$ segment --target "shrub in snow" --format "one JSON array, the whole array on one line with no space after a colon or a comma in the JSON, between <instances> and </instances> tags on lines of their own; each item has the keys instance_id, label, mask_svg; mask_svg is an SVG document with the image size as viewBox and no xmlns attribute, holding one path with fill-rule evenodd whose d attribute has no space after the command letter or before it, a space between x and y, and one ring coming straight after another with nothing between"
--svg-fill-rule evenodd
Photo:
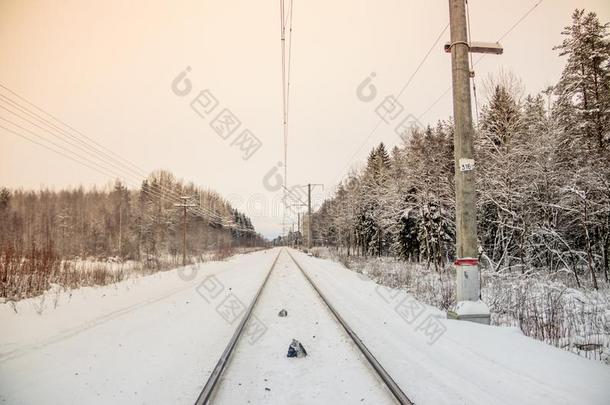
<instances>
[{"instance_id":1,"label":"shrub in snow","mask_svg":"<svg viewBox=\"0 0 610 405\"><path fill-rule=\"evenodd\" d=\"M610 351L610 292L607 288L598 290L583 288L572 288L570 278L531 272L507 272L482 269L482 299L490 309L492 325L509 326L518 327L526 335L580 355L584 357L608 362ZM337 256L327 252L331 257L357 273L363 274L380 284L393 288L404 289L422 302L445 310L455 303L455 274L450 265L438 272L423 264L409 263L386 257L378 258L366 258L342 255Z\"/></svg>"}]
</instances>

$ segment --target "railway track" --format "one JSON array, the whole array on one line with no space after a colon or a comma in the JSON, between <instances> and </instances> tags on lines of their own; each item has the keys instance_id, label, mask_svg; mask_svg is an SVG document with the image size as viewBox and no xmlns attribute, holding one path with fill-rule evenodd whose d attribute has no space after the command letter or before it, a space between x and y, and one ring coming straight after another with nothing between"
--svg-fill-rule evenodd
<instances>
[{"instance_id":1,"label":"railway track","mask_svg":"<svg viewBox=\"0 0 610 405\"><path fill-rule=\"evenodd\" d=\"M234 350L238 341L241 336L257 302L275 266L282 251L280 251L275 258L261 286L254 297L236 330L222 354L195 403L197 405L208 404L220 380L222 374L228 364L230 357Z\"/></svg>"},{"instance_id":2,"label":"railway track","mask_svg":"<svg viewBox=\"0 0 610 405\"><path fill-rule=\"evenodd\" d=\"M297 267L324 304L333 315L335 319L350 338L359 351L364 357L378 378L397 402L401 404L412 405L413 403L407 396L375 357L348 324L327 299L290 252L286 250L286 254ZM247 310L207 381L195 403L197 405L209 404L221 383L221 378L231 359L231 357L244 330L246 330L246 326L277 262L284 249L282 249L275 258L263 282L251 302Z\"/></svg>"}]
</instances>

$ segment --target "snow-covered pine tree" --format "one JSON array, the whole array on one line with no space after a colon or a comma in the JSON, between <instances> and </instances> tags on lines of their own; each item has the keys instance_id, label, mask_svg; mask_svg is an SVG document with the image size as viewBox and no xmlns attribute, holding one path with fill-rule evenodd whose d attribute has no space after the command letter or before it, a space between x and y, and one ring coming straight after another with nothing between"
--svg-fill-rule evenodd
<instances>
[{"instance_id":1,"label":"snow-covered pine tree","mask_svg":"<svg viewBox=\"0 0 610 405\"><path fill-rule=\"evenodd\" d=\"M563 34L565 38L561 45L554 48L560 51L560 56L567 56L567 61L560 80L556 88L556 93L559 98L557 116L560 123L566 130L566 134L574 141L585 143L588 147L606 148L610 147L610 43L608 39L608 31L609 23L601 24L598 17L595 13L577 9L572 13L572 24L564 28Z\"/></svg>"}]
</instances>

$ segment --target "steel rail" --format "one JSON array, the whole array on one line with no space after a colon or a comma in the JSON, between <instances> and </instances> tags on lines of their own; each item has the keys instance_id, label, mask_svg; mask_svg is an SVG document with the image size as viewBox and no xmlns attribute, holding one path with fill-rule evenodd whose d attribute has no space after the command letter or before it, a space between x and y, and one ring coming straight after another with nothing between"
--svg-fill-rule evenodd
<instances>
[{"instance_id":1,"label":"steel rail","mask_svg":"<svg viewBox=\"0 0 610 405\"><path fill-rule=\"evenodd\" d=\"M211 398L223 372L225 369L241 335L245 328L245 326L250 318L254 308L274 268L283 249L282 248L275 258L261 286L257 292L228 344L217 363L196 401L194 405L200 405L207 404Z\"/></svg>"},{"instance_id":2,"label":"steel rail","mask_svg":"<svg viewBox=\"0 0 610 405\"><path fill-rule=\"evenodd\" d=\"M327 299L288 250L286 250L289 256L299 269L306 279L317 293L346 332L352 339L358 348L362 353L376 372L380 378L400 404L405 405L415 405L406 395L398 385L370 351L362 341L330 303Z\"/></svg>"}]
</instances>

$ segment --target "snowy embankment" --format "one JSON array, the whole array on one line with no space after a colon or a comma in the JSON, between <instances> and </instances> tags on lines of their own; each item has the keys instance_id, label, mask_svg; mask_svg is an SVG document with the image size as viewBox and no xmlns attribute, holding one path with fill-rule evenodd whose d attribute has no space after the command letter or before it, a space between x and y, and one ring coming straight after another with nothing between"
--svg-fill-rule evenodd
<instances>
[{"instance_id":1,"label":"snowy embankment","mask_svg":"<svg viewBox=\"0 0 610 405\"><path fill-rule=\"evenodd\" d=\"M580 355L589 359L610 363L610 286L600 281L600 290L583 287L578 288L570 283L572 278L561 272L553 274L527 273L502 271L494 272L483 268L481 280L482 299L491 310L491 321L493 325L517 327L526 335ZM376 282L390 287L403 289L421 301L443 310L448 308L455 303L455 273L451 267L438 272L421 264L401 261L390 257L354 257L323 248L315 248L315 255L340 262L353 271L366 275Z\"/></svg>"},{"instance_id":2,"label":"snowy embankment","mask_svg":"<svg viewBox=\"0 0 610 405\"><path fill-rule=\"evenodd\" d=\"M232 295L247 305L260 285L278 251L274 249L235 257L225 262L206 263L200 266L194 278L180 277L179 269L127 280L115 285L60 292L56 304L52 295L46 300L35 298L0 306L0 319L3 329L0 339L0 401L9 404L72 404L193 403L233 332L238 321L227 322L217 310L216 302L207 302L200 283L211 274L224 286L219 297ZM419 303L399 290L386 289L338 264L292 251L296 258L328 298L412 400L418 404L606 404L610 394L610 367L591 361L524 336L516 328L492 327L445 319L445 314L439 310ZM305 281L285 272L298 270L287 268L271 279L255 315L266 323L268 331L252 344L251 356L238 353L230 367L237 367L240 381L228 379L236 383L250 381L259 398L277 400L281 390L326 376L340 379L342 384L301 384L302 403L328 403L327 399L341 398L336 391L361 393L365 375L352 380L357 367L344 355L350 344L347 338L334 351L320 345L336 325L307 289ZM310 355L293 362L285 357L288 337L303 337ZM277 308L296 304L294 311L289 308L288 318L277 318ZM286 321L292 316L299 317L294 330ZM264 362L256 349L272 353ZM318 395L306 397L308 388ZM271 380L269 375L286 377Z\"/></svg>"},{"instance_id":3,"label":"snowy embankment","mask_svg":"<svg viewBox=\"0 0 610 405\"><path fill-rule=\"evenodd\" d=\"M347 270L339 263L298 254L297 259L332 302L336 308L415 403L420 404L607 404L610 397L610 367L599 362L591 361L525 336L517 328L480 325L468 322L448 320L444 311L420 303L400 290L382 287L360 274Z\"/></svg>"},{"instance_id":4,"label":"snowy embankment","mask_svg":"<svg viewBox=\"0 0 610 405\"><path fill-rule=\"evenodd\" d=\"M110 403L121 404L144 403L193 403L233 331L233 327L215 312L215 307L206 302L196 290L206 276L213 274L242 301L249 302L275 256L270 250L244 255L238 255L225 262L212 262L200 265L192 280L190 270L178 269L130 279L103 287L89 287L56 293L48 292L42 296L13 303L0 304L0 323L3 327L0 336L0 402L11 404L53 403L58 404Z\"/></svg>"}]
</instances>

